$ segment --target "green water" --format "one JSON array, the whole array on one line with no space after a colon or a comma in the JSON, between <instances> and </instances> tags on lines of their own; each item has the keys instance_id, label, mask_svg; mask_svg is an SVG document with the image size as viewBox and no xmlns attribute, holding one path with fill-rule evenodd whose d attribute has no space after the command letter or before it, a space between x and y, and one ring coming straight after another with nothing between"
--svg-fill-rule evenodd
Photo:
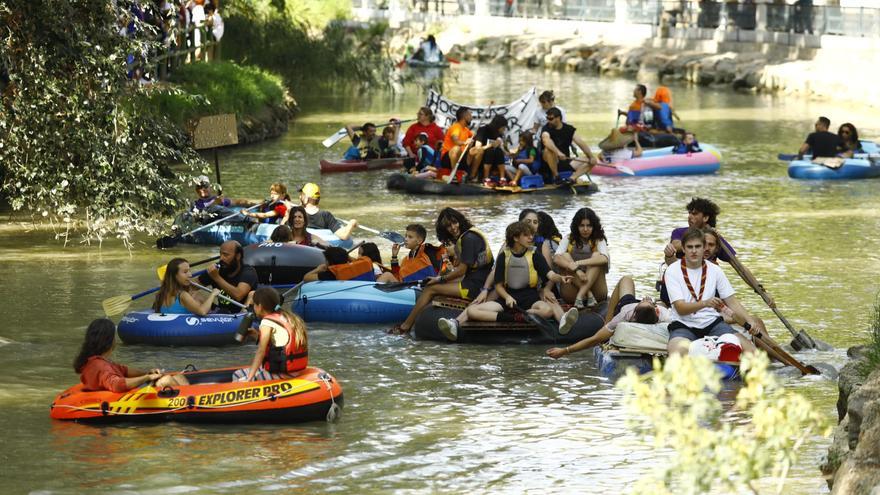
<instances>
[{"instance_id":1,"label":"green water","mask_svg":"<svg viewBox=\"0 0 880 495\"><path fill-rule=\"evenodd\" d=\"M199 259L212 255L212 248L181 248L159 253L145 237L130 251L110 239L101 248L73 243L65 248L48 234L12 220L0 226L0 297L8 311L0 330L0 405L4 414L0 468L3 492L220 493L268 492L618 493L665 460L628 430L617 390L598 374L588 353L557 361L543 358L544 346L476 347L417 342L387 335L377 326L310 325L311 361L335 375L345 387L346 407L339 423L290 426L201 426L179 425L95 427L49 421L48 406L55 394L78 380L69 366L88 321L101 315L102 298L134 293L156 285L155 268L174 254ZM611 284L624 274L634 275L640 293L652 288L667 233L686 222L685 204L694 194L713 198L723 209L719 225L792 322L838 347L835 352L800 357L843 365L845 348L866 339L867 313L877 289L880 258L879 181L811 182L790 180L776 153L795 151L818 114L828 115L835 126L850 119L869 140L880 135L871 116L827 103L673 86L676 108L701 141L719 146L725 157L717 175L688 178L599 178L601 192L589 197L413 198L384 190L388 171L320 177L317 160L342 155L343 146L327 151L319 142L345 123L413 116L425 97L420 87L408 86L403 94L346 92L320 95L296 94L303 110L288 134L276 140L222 153L224 189L232 196L262 197L271 182L322 184L322 207L373 228L399 230L415 220L431 226L437 211L446 205L461 209L497 243L522 207L548 210L564 232L576 207L591 206L602 218L611 248ZM477 104L509 101L533 85L554 89L571 122L594 144L613 126L614 110L629 102L633 81L595 78L573 74L462 64L446 75L444 90L456 101ZM114 356L119 362L176 369L192 362L201 368L247 363L254 348L157 348L119 345ZM817 467L829 441L816 437L806 444L786 486L786 494L827 492ZM790 380L787 387L807 395L833 422L836 385L821 379ZM735 281L742 301L768 322L772 335L785 342L788 334L756 296ZM376 239L387 256L388 244Z\"/></svg>"}]
</instances>

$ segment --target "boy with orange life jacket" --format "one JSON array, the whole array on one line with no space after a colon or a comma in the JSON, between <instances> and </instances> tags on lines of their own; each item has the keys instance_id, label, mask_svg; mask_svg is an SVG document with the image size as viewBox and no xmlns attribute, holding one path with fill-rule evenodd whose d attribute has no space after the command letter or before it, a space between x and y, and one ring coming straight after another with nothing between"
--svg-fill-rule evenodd
<instances>
[{"instance_id":1,"label":"boy with orange life jacket","mask_svg":"<svg viewBox=\"0 0 880 495\"><path fill-rule=\"evenodd\" d=\"M257 351L250 366L233 372L233 381L273 380L287 377L308 367L308 344L305 323L297 316L281 308L281 298L277 291L269 286L255 290L253 297L255 315L261 319L258 335Z\"/></svg>"},{"instance_id":2,"label":"boy with orange life jacket","mask_svg":"<svg viewBox=\"0 0 880 495\"><path fill-rule=\"evenodd\" d=\"M411 282L424 280L442 273L446 248L442 246L438 247L425 243L427 232L424 226L420 224L411 224L406 227L404 246L410 250L409 254L398 263L399 244L392 245L391 269L395 277L402 282Z\"/></svg>"},{"instance_id":3,"label":"boy with orange life jacket","mask_svg":"<svg viewBox=\"0 0 880 495\"><path fill-rule=\"evenodd\" d=\"M358 280L375 282L376 278L373 268L373 260L367 256L363 256L351 261L346 250L338 247L328 247L324 252L326 263L320 265L305 275L302 279L307 282L322 280Z\"/></svg>"}]
</instances>

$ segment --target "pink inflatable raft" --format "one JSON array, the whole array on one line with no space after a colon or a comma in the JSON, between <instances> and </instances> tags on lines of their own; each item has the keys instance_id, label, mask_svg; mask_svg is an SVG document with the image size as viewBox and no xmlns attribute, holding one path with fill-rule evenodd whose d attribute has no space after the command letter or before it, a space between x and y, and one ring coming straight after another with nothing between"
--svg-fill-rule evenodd
<instances>
[{"instance_id":1,"label":"pink inflatable raft","mask_svg":"<svg viewBox=\"0 0 880 495\"><path fill-rule=\"evenodd\" d=\"M710 174L716 172L720 167L721 152L711 145L701 144L702 152L686 154L672 154L672 147L653 149L645 149L644 154L640 157L616 163L613 165L627 167L633 171L636 176L660 176ZM589 174L599 176L622 176L629 175L612 166L597 165Z\"/></svg>"}]
</instances>

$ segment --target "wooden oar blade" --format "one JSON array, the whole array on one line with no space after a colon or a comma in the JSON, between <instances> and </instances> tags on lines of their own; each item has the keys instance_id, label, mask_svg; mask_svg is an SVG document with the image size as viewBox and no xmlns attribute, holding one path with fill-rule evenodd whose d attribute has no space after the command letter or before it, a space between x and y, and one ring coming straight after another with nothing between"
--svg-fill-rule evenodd
<instances>
[{"instance_id":1,"label":"wooden oar blade","mask_svg":"<svg viewBox=\"0 0 880 495\"><path fill-rule=\"evenodd\" d=\"M102 301L102 306L106 316L115 316L124 313L129 307L132 300L131 296L126 295L122 295L109 298Z\"/></svg>"}]
</instances>

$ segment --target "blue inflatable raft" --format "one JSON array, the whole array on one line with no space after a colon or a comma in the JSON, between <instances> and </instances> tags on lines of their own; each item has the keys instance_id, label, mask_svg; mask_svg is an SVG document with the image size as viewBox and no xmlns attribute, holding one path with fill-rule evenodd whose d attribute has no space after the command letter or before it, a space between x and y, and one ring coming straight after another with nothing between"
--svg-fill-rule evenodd
<instances>
[{"instance_id":1,"label":"blue inflatable raft","mask_svg":"<svg viewBox=\"0 0 880 495\"><path fill-rule=\"evenodd\" d=\"M627 368L634 368L641 374L647 373L653 370L653 360L656 356L662 360L666 357L666 352L643 352L624 350L608 345L594 347L594 353L597 367L602 375L611 378L618 378L624 375ZM722 380L727 381L739 380L741 378L738 364L716 362L715 365L722 376Z\"/></svg>"},{"instance_id":2,"label":"blue inflatable raft","mask_svg":"<svg viewBox=\"0 0 880 495\"><path fill-rule=\"evenodd\" d=\"M414 306L417 294L415 289L409 288L388 292L377 289L375 282L353 281L319 281L303 284L291 305L291 310L308 322L355 323L363 324L396 323L404 321Z\"/></svg>"},{"instance_id":3,"label":"blue inflatable raft","mask_svg":"<svg viewBox=\"0 0 880 495\"><path fill-rule=\"evenodd\" d=\"M182 242L196 244L219 245L228 240L235 240L244 245L263 243L270 240L272 233L279 225L263 223L259 224L240 222L224 222L182 238ZM307 230L333 246L339 246L347 249L353 246L353 242L351 238L344 240L339 239L332 231L325 229L316 229L308 228Z\"/></svg>"},{"instance_id":4,"label":"blue inflatable raft","mask_svg":"<svg viewBox=\"0 0 880 495\"><path fill-rule=\"evenodd\" d=\"M834 168L812 162L810 155L805 155L804 159L791 161L788 167L788 176L795 179L820 180L846 180L872 178L880 177L880 162L877 158L880 148L876 143L869 141L861 141L862 147L865 153L856 153L853 158L846 159L840 167Z\"/></svg>"},{"instance_id":5,"label":"blue inflatable raft","mask_svg":"<svg viewBox=\"0 0 880 495\"><path fill-rule=\"evenodd\" d=\"M122 317L117 328L117 332L122 341L128 344L142 344L168 346L215 346L237 344L234 335L245 313L233 314L210 314L203 316L191 314L160 314L148 309L128 313Z\"/></svg>"}]
</instances>

